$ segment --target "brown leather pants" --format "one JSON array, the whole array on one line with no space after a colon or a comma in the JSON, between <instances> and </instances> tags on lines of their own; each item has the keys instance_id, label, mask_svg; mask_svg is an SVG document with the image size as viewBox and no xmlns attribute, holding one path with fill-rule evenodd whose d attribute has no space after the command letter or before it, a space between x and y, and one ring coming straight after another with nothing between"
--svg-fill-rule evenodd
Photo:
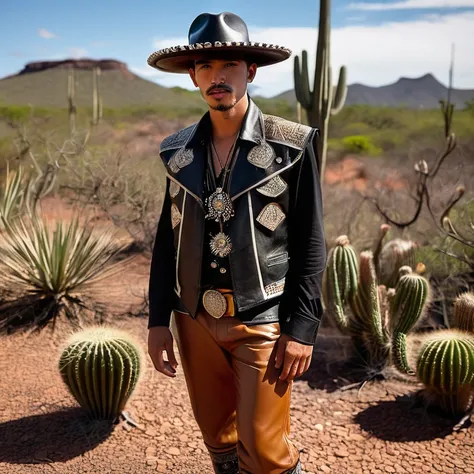
<instances>
[{"instance_id":1,"label":"brown leather pants","mask_svg":"<svg viewBox=\"0 0 474 474\"><path fill-rule=\"evenodd\" d=\"M186 314L175 312L176 341L178 348L194 415L212 460L215 473L238 473L263 474L300 473L299 451L289 438L290 430L290 401L292 382L277 380L281 369L274 368L275 344L280 334L279 323L270 323L252 326L247 326L234 317L213 318L202 308L195 320Z\"/></svg>"}]
</instances>

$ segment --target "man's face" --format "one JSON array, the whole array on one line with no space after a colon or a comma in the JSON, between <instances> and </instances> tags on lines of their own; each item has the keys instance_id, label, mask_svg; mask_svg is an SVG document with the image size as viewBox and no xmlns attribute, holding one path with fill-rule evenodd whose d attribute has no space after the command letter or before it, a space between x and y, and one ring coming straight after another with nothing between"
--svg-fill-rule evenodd
<instances>
[{"instance_id":1,"label":"man's face","mask_svg":"<svg viewBox=\"0 0 474 474\"><path fill-rule=\"evenodd\" d=\"M256 73L256 65L251 63L248 67L246 61L235 59L206 59L195 60L195 67L190 69L189 72L195 86L199 88L202 96L211 108L222 111L228 110L235 106L238 101L246 94L248 82L252 82Z\"/></svg>"}]
</instances>

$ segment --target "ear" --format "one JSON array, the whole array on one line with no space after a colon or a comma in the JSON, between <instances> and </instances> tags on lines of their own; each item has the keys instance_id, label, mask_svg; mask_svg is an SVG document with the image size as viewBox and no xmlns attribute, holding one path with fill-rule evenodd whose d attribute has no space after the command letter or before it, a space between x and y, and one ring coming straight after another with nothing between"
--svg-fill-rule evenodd
<instances>
[{"instance_id":1,"label":"ear","mask_svg":"<svg viewBox=\"0 0 474 474\"><path fill-rule=\"evenodd\" d=\"M252 83L256 75L257 69L257 65L254 63L248 67L248 77L247 82Z\"/></svg>"},{"instance_id":2,"label":"ear","mask_svg":"<svg viewBox=\"0 0 474 474\"><path fill-rule=\"evenodd\" d=\"M198 85L196 81L195 70L194 68L189 68L189 74L192 81L195 87L198 87Z\"/></svg>"}]
</instances>

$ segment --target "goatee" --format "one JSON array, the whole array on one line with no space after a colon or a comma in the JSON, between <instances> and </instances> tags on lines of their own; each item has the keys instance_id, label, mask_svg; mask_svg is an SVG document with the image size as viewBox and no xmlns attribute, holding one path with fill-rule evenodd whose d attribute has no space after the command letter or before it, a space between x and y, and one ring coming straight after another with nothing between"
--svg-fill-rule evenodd
<instances>
[{"instance_id":1,"label":"goatee","mask_svg":"<svg viewBox=\"0 0 474 474\"><path fill-rule=\"evenodd\" d=\"M214 110L220 111L224 112L229 110L235 107L236 103L237 102L234 102L230 104L219 104L216 106L209 105Z\"/></svg>"}]
</instances>

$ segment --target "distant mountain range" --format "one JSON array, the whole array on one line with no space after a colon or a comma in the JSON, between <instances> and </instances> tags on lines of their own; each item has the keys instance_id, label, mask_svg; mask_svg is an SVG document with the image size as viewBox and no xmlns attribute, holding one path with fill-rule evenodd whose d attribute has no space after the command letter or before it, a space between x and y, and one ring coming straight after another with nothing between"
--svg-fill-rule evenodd
<instances>
[{"instance_id":1,"label":"distant mountain range","mask_svg":"<svg viewBox=\"0 0 474 474\"><path fill-rule=\"evenodd\" d=\"M19 73L0 79L0 103L20 105L27 104L42 107L67 107L68 68L74 68L76 77L76 106L81 107L92 105L92 70L96 65L101 67L100 88L104 107L113 108L131 106L160 106L168 108L185 109L191 108L197 112L205 111L205 105L198 91L190 91L179 88L167 88L142 78L131 72L123 62L110 59L101 60L83 59L69 59L61 61L44 61L29 63ZM392 84L378 87L372 87L357 83L349 85L346 105L363 104L378 106L405 106L417 108L430 108L439 107L439 100L447 97L447 89L431 73L417 78L401 78ZM452 93L452 102L459 108L463 108L466 101L474 98L474 90L466 90L454 89ZM294 90L289 90L270 99L286 100L293 105L296 101ZM253 96L258 97L258 88L249 89Z\"/></svg>"},{"instance_id":2,"label":"distant mountain range","mask_svg":"<svg viewBox=\"0 0 474 474\"><path fill-rule=\"evenodd\" d=\"M430 108L439 107L439 100L447 98L448 88L443 85L431 74L426 74L417 78L410 78L402 77L392 84L378 87L372 87L357 83L349 85L345 105L351 105L364 104L378 106L404 106L412 108ZM464 108L465 102L474 98L474 89L470 90L464 89L453 89L451 92L451 102L456 104L456 108ZM292 103L296 102L295 90L291 89L275 97L286 100Z\"/></svg>"}]
</instances>

